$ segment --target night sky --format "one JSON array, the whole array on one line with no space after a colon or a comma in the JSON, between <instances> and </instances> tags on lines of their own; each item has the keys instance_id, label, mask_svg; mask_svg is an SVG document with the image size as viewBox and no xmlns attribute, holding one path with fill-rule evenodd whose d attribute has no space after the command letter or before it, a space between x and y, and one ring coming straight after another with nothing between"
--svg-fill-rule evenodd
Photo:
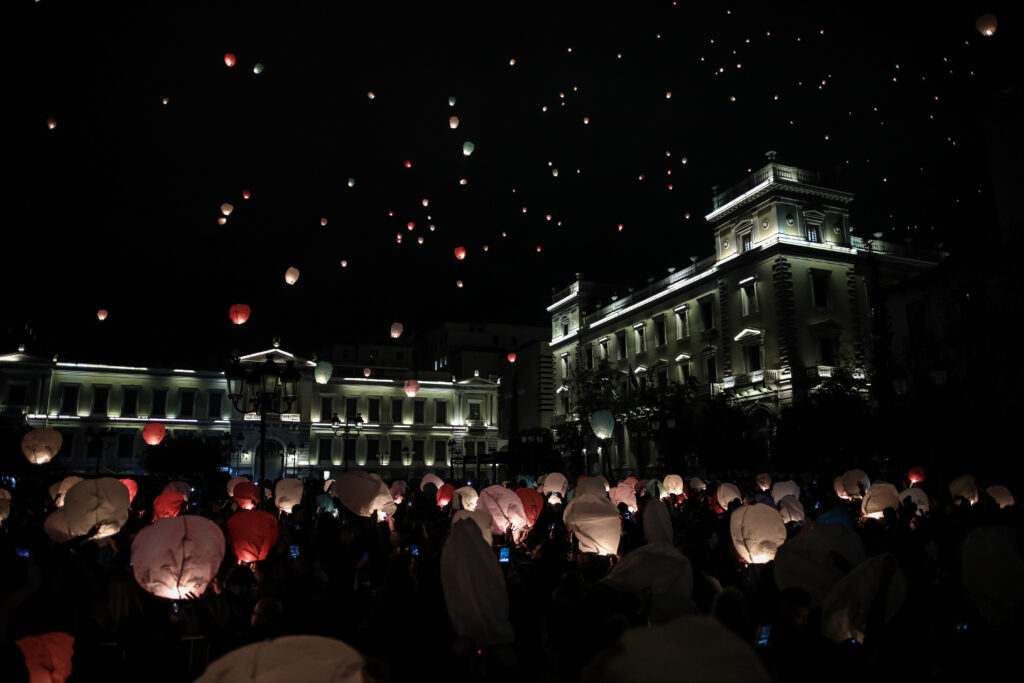
<instances>
[{"instance_id":1,"label":"night sky","mask_svg":"<svg viewBox=\"0 0 1024 683\"><path fill-rule=\"evenodd\" d=\"M855 193L853 232L954 249L969 230L994 219L985 122L994 94L1008 80L1021 13L1004 4L963 6L929 13L858 3L760 4L757 9L686 3L448 3L252 2L168 3L11 0L0 9L4 45L6 206L3 325L32 324L40 340L33 349L83 361L170 363L265 348L273 335L300 355L354 338L383 343L394 320L413 333L443 320L545 324L551 289L566 287L578 271L589 279L636 287L712 252L708 214L714 185L727 188L764 164L764 152L776 149L779 162L825 172L836 185ZM987 39L974 26L984 11L999 15L998 33ZM252 306L250 322L236 328L227 317L235 302ZM302 272L296 285L285 284L284 273L292 265ZM235 206L225 225L217 224L225 201Z\"/></svg>"}]
</instances>

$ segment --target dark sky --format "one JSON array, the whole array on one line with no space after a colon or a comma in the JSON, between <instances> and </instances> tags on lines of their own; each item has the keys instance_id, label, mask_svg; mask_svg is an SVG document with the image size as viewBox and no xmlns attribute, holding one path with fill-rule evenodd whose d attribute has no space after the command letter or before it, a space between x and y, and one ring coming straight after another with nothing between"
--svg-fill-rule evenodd
<instances>
[{"instance_id":1,"label":"dark sky","mask_svg":"<svg viewBox=\"0 0 1024 683\"><path fill-rule=\"evenodd\" d=\"M579 270L586 278L638 286L713 250L705 215L710 210L712 185L729 186L763 164L765 151L778 150L778 161L828 173L857 196L852 222L857 235L884 229L889 239L954 246L965 225L988 221L993 214L985 137L985 113L1020 41L1019 14L1007 5L962 5L928 14L860 3L762 4L758 10L666 2L417 3L283 2L103 2L13 0L2 5L7 171L3 324L32 323L44 349L82 360L145 361L228 356L231 347L263 348L273 335L301 354L353 337L382 342L395 319L414 332L445 319L545 324L552 287L563 288ZM999 32L986 39L974 27L982 12L999 14ZM252 319L237 329L226 315L234 302L252 306ZM235 205L226 225L217 224L223 202ZM290 265L302 271L295 286L283 281ZM453 257L456 245L468 249L464 262ZM461 153L465 140L476 144L471 157Z\"/></svg>"}]
</instances>

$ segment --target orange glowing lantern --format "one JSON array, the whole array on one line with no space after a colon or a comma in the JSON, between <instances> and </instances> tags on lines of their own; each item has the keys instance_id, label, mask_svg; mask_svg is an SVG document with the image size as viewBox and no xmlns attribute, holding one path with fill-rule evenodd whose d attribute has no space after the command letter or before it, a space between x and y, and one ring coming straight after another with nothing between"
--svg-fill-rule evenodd
<instances>
[{"instance_id":1,"label":"orange glowing lantern","mask_svg":"<svg viewBox=\"0 0 1024 683\"><path fill-rule=\"evenodd\" d=\"M466 249L460 246L455 248L454 251L455 258L458 260L464 260L466 255Z\"/></svg>"},{"instance_id":2,"label":"orange glowing lantern","mask_svg":"<svg viewBox=\"0 0 1024 683\"><path fill-rule=\"evenodd\" d=\"M390 335L392 339L397 339L401 336L404 329L402 323L396 322L391 325L390 331Z\"/></svg>"},{"instance_id":3,"label":"orange glowing lantern","mask_svg":"<svg viewBox=\"0 0 1024 683\"><path fill-rule=\"evenodd\" d=\"M97 319L100 321L105 321L108 316L108 311L105 309L99 309L97 312Z\"/></svg>"},{"instance_id":4,"label":"orange glowing lantern","mask_svg":"<svg viewBox=\"0 0 1024 683\"><path fill-rule=\"evenodd\" d=\"M418 393L420 386L419 382L415 380L407 380L404 385L404 391L408 397L415 397Z\"/></svg>"},{"instance_id":5,"label":"orange glowing lantern","mask_svg":"<svg viewBox=\"0 0 1024 683\"><path fill-rule=\"evenodd\" d=\"M231 494L235 502L244 510L250 510L254 509L259 501L260 493L259 488L255 483L245 481L236 483Z\"/></svg>"},{"instance_id":6,"label":"orange glowing lantern","mask_svg":"<svg viewBox=\"0 0 1024 683\"><path fill-rule=\"evenodd\" d=\"M217 221L219 225L225 225L227 221L226 217L220 216L222 217L218 217Z\"/></svg>"},{"instance_id":7,"label":"orange glowing lantern","mask_svg":"<svg viewBox=\"0 0 1024 683\"><path fill-rule=\"evenodd\" d=\"M345 268L348 264L348 261L343 259L340 263L341 267Z\"/></svg>"},{"instance_id":8,"label":"orange glowing lantern","mask_svg":"<svg viewBox=\"0 0 1024 683\"><path fill-rule=\"evenodd\" d=\"M224 62L227 67L232 67L236 64L237 60L235 55L231 53L226 53L224 56Z\"/></svg>"},{"instance_id":9,"label":"orange glowing lantern","mask_svg":"<svg viewBox=\"0 0 1024 683\"><path fill-rule=\"evenodd\" d=\"M150 422L142 431L143 438L146 443L151 446L156 446L161 443L165 436L166 432L166 428L162 423L154 422Z\"/></svg>"},{"instance_id":10,"label":"orange glowing lantern","mask_svg":"<svg viewBox=\"0 0 1024 683\"><path fill-rule=\"evenodd\" d=\"M268 512L255 510L242 510L229 517L226 522L226 526L232 552L242 562L254 562L266 559L276 542L279 532L276 516ZM236 485L236 491L245 484Z\"/></svg>"},{"instance_id":11,"label":"orange glowing lantern","mask_svg":"<svg viewBox=\"0 0 1024 683\"><path fill-rule=\"evenodd\" d=\"M243 199L244 199L248 200L251 196L251 194L249 190L243 190L242 195Z\"/></svg>"},{"instance_id":12,"label":"orange glowing lantern","mask_svg":"<svg viewBox=\"0 0 1024 683\"><path fill-rule=\"evenodd\" d=\"M408 169L409 168L411 168L412 164L410 160L405 160L404 163L404 167Z\"/></svg>"},{"instance_id":13,"label":"orange glowing lantern","mask_svg":"<svg viewBox=\"0 0 1024 683\"><path fill-rule=\"evenodd\" d=\"M55 118L48 118L46 122L47 127L49 130L53 130L57 126L57 122Z\"/></svg>"},{"instance_id":14,"label":"orange glowing lantern","mask_svg":"<svg viewBox=\"0 0 1024 683\"><path fill-rule=\"evenodd\" d=\"M507 360L509 363L513 363L516 361L517 355L514 353L510 352L507 356Z\"/></svg>"},{"instance_id":15,"label":"orange glowing lantern","mask_svg":"<svg viewBox=\"0 0 1024 683\"><path fill-rule=\"evenodd\" d=\"M371 376L371 368L367 367L363 369L363 373L364 377L368 377L367 378Z\"/></svg>"},{"instance_id":16,"label":"orange glowing lantern","mask_svg":"<svg viewBox=\"0 0 1024 683\"><path fill-rule=\"evenodd\" d=\"M180 513L186 501L181 494L173 492L168 492L159 494L154 500L153 507L153 518L154 522L161 519L177 517Z\"/></svg>"},{"instance_id":17,"label":"orange glowing lantern","mask_svg":"<svg viewBox=\"0 0 1024 683\"><path fill-rule=\"evenodd\" d=\"M63 442L63 437L57 430L45 428L37 428L29 432L22 438L21 445L22 451L26 458L33 464L46 464L56 456Z\"/></svg>"},{"instance_id":18,"label":"orange glowing lantern","mask_svg":"<svg viewBox=\"0 0 1024 683\"><path fill-rule=\"evenodd\" d=\"M129 492L129 503L130 505L137 493L138 489L138 485L134 480L126 478L117 480L125 485Z\"/></svg>"},{"instance_id":19,"label":"orange glowing lantern","mask_svg":"<svg viewBox=\"0 0 1024 683\"><path fill-rule=\"evenodd\" d=\"M455 489L453 485L449 483L442 484L437 492L436 499L438 507L442 508L448 505L453 500Z\"/></svg>"},{"instance_id":20,"label":"orange glowing lantern","mask_svg":"<svg viewBox=\"0 0 1024 683\"><path fill-rule=\"evenodd\" d=\"M908 472L908 479L911 485L919 484L925 480L925 468L919 465L910 468Z\"/></svg>"},{"instance_id":21,"label":"orange glowing lantern","mask_svg":"<svg viewBox=\"0 0 1024 683\"><path fill-rule=\"evenodd\" d=\"M243 325L249 318L251 313L251 309L248 305L242 304L235 304L230 307L229 312L229 316L232 322L237 325Z\"/></svg>"},{"instance_id":22,"label":"orange glowing lantern","mask_svg":"<svg viewBox=\"0 0 1024 683\"><path fill-rule=\"evenodd\" d=\"M987 37L993 36L996 32L997 26L998 24L996 15L990 13L986 13L978 17L976 21L976 28L981 34Z\"/></svg>"},{"instance_id":23,"label":"orange glowing lantern","mask_svg":"<svg viewBox=\"0 0 1024 683\"><path fill-rule=\"evenodd\" d=\"M464 286L462 280L457 280L456 285L458 288L462 288Z\"/></svg>"},{"instance_id":24,"label":"orange glowing lantern","mask_svg":"<svg viewBox=\"0 0 1024 683\"><path fill-rule=\"evenodd\" d=\"M234 208L232 204L225 202L220 207L221 212L225 216L230 216Z\"/></svg>"},{"instance_id":25,"label":"orange glowing lantern","mask_svg":"<svg viewBox=\"0 0 1024 683\"><path fill-rule=\"evenodd\" d=\"M328 222L328 220L326 217L322 217L320 220L320 225L322 226L326 226Z\"/></svg>"},{"instance_id":26,"label":"orange glowing lantern","mask_svg":"<svg viewBox=\"0 0 1024 683\"><path fill-rule=\"evenodd\" d=\"M459 125L459 118L456 116L451 116L449 119L449 125L451 129L457 129Z\"/></svg>"},{"instance_id":27,"label":"orange glowing lantern","mask_svg":"<svg viewBox=\"0 0 1024 683\"><path fill-rule=\"evenodd\" d=\"M411 221L407 223L407 229L411 231L412 230L415 228L415 223Z\"/></svg>"},{"instance_id":28,"label":"orange glowing lantern","mask_svg":"<svg viewBox=\"0 0 1024 683\"><path fill-rule=\"evenodd\" d=\"M294 285L297 281L301 272L297 268L293 267L289 267L286 272L285 277L285 281L290 285Z\"/></svg>"}]
</instances>

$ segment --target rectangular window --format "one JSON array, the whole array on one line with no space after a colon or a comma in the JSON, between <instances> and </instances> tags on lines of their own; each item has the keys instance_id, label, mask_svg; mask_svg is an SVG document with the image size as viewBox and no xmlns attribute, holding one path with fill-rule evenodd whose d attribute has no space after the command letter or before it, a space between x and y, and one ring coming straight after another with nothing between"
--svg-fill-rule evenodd
<instances>
[{"instance_id":1,"label":"rectangular window","mask_svg":"<svg viewBox=\"0 0 1024 683\"><path fill-rule=\"evenodd\" d=\"M184 389L179 391L180 399L180 410L177 418L192 418L193 416L195 404L195 391L191 389Z\"/></svg>"},{"instance_id":2,"label":"rectangular window","mask_svg":"<svg viewBox=\"0 0 1024 683\"><path fill-rule=\"evenodd\" d=\"M746 232L740 236L741 246L741 251L744 252L749 251L752 247L752 236L750 232Z\"/></svg>"},{"instance_id":3,"label":"rectangular window","mask_svg":"<svg viewBox=\"0 0 1024 683\"><path fill-rule=\"evenodd\" d=\"M319 458L324 464L331 463L333 439L331 438L319 438L318 456Z\"/></svg>"},{"instance_id":4,"label":"rectangular window","mask_svg":"<svg viewBox=\"0 0 1024 683\"><path fill-rule=\"evenodd\" d=\"M326 396L321 398L320 415L320 422L331 422L334 413L333 408L333 397Z\"/></svg>"},{"instance_id":5,"label":"rectangular window","mask_svg":"<svg viewBox=\"0 0 1024 683\"><path fill-rule=\"evenodd\" d=\"M656 371L656 379L658 387L667 387L668 383L668 372L667 367L661 365Z\"/></svg>"},{"instance_id":6,"label":"rectangular window","mask_svg":"<svg viewBox=\"0 0 1024 683\"><path fill-rule=\"evenodd\" d=\"M821 239L820 226L816 225L807 225L807 240L811 242L820 243Z\"/></svg>"},{"instance_id":7,"label":"rectangular window","mask_svg":"<svg viewBox=\"0 0 1024 683\"><path fill-rule=\"evenodd\" d=\"M370 398L368 401L368 421L373 424L380 424L380 408L381 400L378 398Z\"/></svg>"},{"instance_id":8,"label":"rectangular window","mask_svg":"<svg viewBox=\"0 0 1024 683\"><path fill-rule=\"evenodd\" d=\"M60 414L67 415L76 415L78 407L79 386L75 385L71 386L65 384L63 387L62 400Z\"/></svg>"},{"instance_id":9,"label":"rectangular window","mask_svg":"<svg viewBox=\"0 0 1024 683\"><path fill-rule=\"evenodd\" d=\"M93 391L92 415L106 415L108 411L108 405L110 388L106 386L94 386Z\"/></svg>"},{"instance_id":10,"label":"rectangular window","mask_svg":"<svg viewBox=\"0 0 1024 683\"><path fill-rule=\"evenodd\" d=\"M600 348L600 358L603 360L608 360L608 341L606 337L605 339L599 342Z\"/></svg>"},{"instance_id":11,"label":"rectangular window","mask_svg":"<svg viewBox=\"0 0 1024 683\"><path fill-rule=\"evenodd\" d=\"M664 316L660 316L654 319L654 329L656 346L660 347L666 345L667 341L666 328L666 324Z\"/></svg>"},{"instance_id":12,"label":"rectangular window","mask_svg":"<svg viewBox=\"0 0 1024 683\"><path fill-rule=\"evenodd\" d=\"M594 347L591 345L586 348L586 367L589 369L595 369Z\"/></svg>"},{"instance_id":13,"label":"rectangular window","mask_svg":"<svg viewBox=\"0 0 1024 683\"><path fill-rule=\"evenodd\" d=\"M377 437L368 437L366 441L367 445L367 461L375 461L379 460L380 448L380 439Z\"/></svg>"},{"instance_id":14,"label":"rectangular window","mask_svg":"<svg viewBox=\"0 0 1024 683\"><path fill-rule=\"evenodd\" d=\"M480 402L474 401L469 402L469 420L474 421L481 421L481 406Z\"/></svg>"},{"instance_id":15,"label":"rectangular window","mask_svg":"<svg viewBox=\"0 0 1024 683\"><path fill-rule=\"evenodd\" d=\"M714 322L713 305L714 301L713 297L710 296L703 299L699 302L701 320L703 330L710 330L714 329Z\"/></svg>"},{"instance_id":16,"label":"rectangular window","mask_svg":"<svg viewBox=\"0 0 1024 683\"><path fill-rule=\"evenodd\" d=\"M402 448L403 448L401 439L391 439L389 449L389 458L401 458L405 456L402 452Z\"/></svg>"},{"instance_id":17,"label":"rectangular window","mask_svg":"<svg viewBox=\"0 0 1024 683\"><path fill-rule=\"evenodd\" d=\"M139 389L132 387L124 387L122 390L122 398L121 417L137 417Z\"/></svg>"},{"instance_id":18,"label":"rectangular window","mask_svg":"<svg viewBox=\"0 0 1024 683\"><path fill-rule=\"evenodd\" d=\"M168 390L165 388L155 388L153 391L152 407L150 413L150 417L166 417L167 394Z\"/></svg>"},{"instance_id":19,"label":"rectangular window","mask_svg":"<svg viewBox=\"0 0 1024 683\"><path fill-rule=\"evenodd\" d=\"M753 280L740 284L740 292L742 315L747 316L757 312L756 284Z\"/></svg>"},{"instance_id":20,"label":"rectangular window","mask_svg":"<svg viewBox=\"0 0 1024 683\"><path fill-rule=\"evenodd\" d=\"M746 372L754 372L762 369L761 366L761 347L758 345L745 345L743 348L743 354L746 368Z\"/></svg>"},{"instance_id":21,"label":"rectangular window","mask_svg":"<svg viewBox=\"0 0 1024 683\"><path fill-rule=\"evenodd\" d=\"M830 302L829 289L830 271L811 269L811 283L812 305L821 308L827 308Z\"/></svg>"},{"instance_id":22,"label":"rectangular window","mask_svg":"<svg viewBox=\"0 0 1024 683\"><path fill-rule=\"evenodd\" d=\"M626 330L619 330L616 334L617 360L625 360L627 356L626 343Z\"/></svg>"},{"instance_id":23,"label":"rectangular window","mask_svg":"<svg viewBox=\"0 0 1024 683\"><path fill-rule=\"evenodd\" d=\"M561 354L560 360L561 374L563 381L567 381L569 373L569 364L568 353Z\"/></svg>"},{"instance_id":24,"label":"rectangular window","mask_svg":"<svg viewBox=\"0 0 1024 683\"><path fill-rule=\"evenodd\" d=\"M414 424L424 424L425 406L425 399L414 400L414 417L413 415Z\"/></svg>"},{"instance_id":25,"label":"rectangular window","mask_svg":"<svg viewBox=\"0 0 1024 683\"><path fill-rule=\"evenodd\" d=\"M8 393L6 401L7 405L26 405L27 386L23 384L10 384L8 387Z\"/></svg>"},{"instance_id":26,"label":"rectangular window","mask_svg":"<svg viewBox=\"0 0 1024 683\"><path fill-rule=\"evenodd\" d=\"M358 397L348 397L345 399L346 411L346 422L351 423L355 422L358 411Z\"/></svg>"},{"instance_id":27,"label":"rectangular window","mask_svg":"<svg viewBox=\"0 0 1024 683\"><path fill-rule=\"evenodd\" d=\"M122 433L118 435L117 456L120 459L130 460L133 456L135 437L135 432L130 433Z\"/></svg>"},{"instance_id":28,"label":"rectangular window","mask_svg":"<svg viewBox=\"0 0 1024 683\"><path fill-rule=\"evenodd\" d=\"M425 448L425 441L421 439L417 439L413 441L413 457L414 461L422 462L424 460Z\"/></svg>"},{"instance_id":29,"label":"rectangular window","mask_svg":"<svg viewBox=\"0 0 1024 683\"><path fill-rule=\"evenodd\" d=\"M634 327L634 340L636 352L638 354L646 352L646 344L645 325L642 324Z\"/></svg>"},{"instance_id":30,"label":"rectangular window","mask_svg":"<svg viewBox=\"0 0 1024 683\"><path fill-rule=\"evenodd\" d=\"M439 464L443 463L447 466L446 445L447 441L439 440L434 440L433 444L434 446L434 462Z\"/></svg>"},{"instance_id":31,"label":"rectangular window","mask_svg":"<svg viewBox=\"0 0 1024 683\"><path fill-rule=\"evenodd\" d=\"M447 403L444 401L435 401L435 424L440 424L442 425L447 424Z\"/></svg>"},{"instance_id":32,"label":"rectangular window","mask_svg":"<svg viewBox=\"0 0 1024 683\"><path fill-rule=\"evenodd\" d=\"M223 416L222 408L223 396L223 392L219 391L208 391L208 419L220 420Z\"/></svg>"},{"instance_id":33,"label":"rectangular window","mask_svg":"<svg viewBox=\"0 0 1024 683\"><path fill-rule=\"evenodd\" d=\"M403 424L403 399L399 398L391 400L391 419L393 424Z\"/></svg>"},{"instance_id":34,"label":"rectangular window","mask_svg":"<svg viewBox=\"0 0 1024 683\"><path fill-rule=\"evenodd\" d=\"M689 383L691 372L691 363L689 360L679 361L678 372L679 382L684 385Z\"/></svg>"},{"instance_id":35,"label":"rectangular window","mask_svg":"<svg viewBox=\"0 0 1024 683\"><path fill-rule=\"evenodd\" d=\"M706 376L708 382L716 382L718 378L716 359L714 355L707 356L705 364Z\"/></svg>"},{"instance_id":36,"label":"rectangular window","mask_svg":"<svg viewBox=\"0 0 1024 683\"><path fill-rule=\"evenodd\" d=\"M836 340L832 338L821 338L819 342L821 365L837 367Z\"/></svg>"},{"instance_id":37,"label":"rectangular window","mask_svg":"<svg viewBox=\"0 0 1024 683\"><path fill-rule=\"evenodd\" d=\"M690 336L688 308L684 306L674 311L676 319L677 340L686 338Z\"/></svg>"}]
</instances>

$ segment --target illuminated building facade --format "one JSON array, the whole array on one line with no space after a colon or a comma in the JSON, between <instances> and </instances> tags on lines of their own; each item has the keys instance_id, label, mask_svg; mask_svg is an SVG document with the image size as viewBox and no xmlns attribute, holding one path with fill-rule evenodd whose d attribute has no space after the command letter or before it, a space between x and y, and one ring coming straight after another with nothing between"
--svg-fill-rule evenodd
<instances>
[{"instance_id":1,"label":"illuminated building facade","mask_svg":"<svg viewBox=\"0 0 1024 683\"><path fill-rule=\"evenodd\" d=\"M715 253L644 287L607 302L608 289L579 279L555 295L548 309L552 326L550 347L555 367L555 424L587 417L571 415L571 374L576 367L589 370L604 360L623 375L634 373L637 385L687 383L710 395L724 394L741 404L758 423L772 424L784 406L803 400L819 383L842 367L863 374L872 359L872 319L869 289L932 269L939 260L938 252L919 251L879 240L880 232L868 241L852 235L849 212L853 194L826 187L817 173L775 163L771 154L768 164L738 184L716 195L706 220L712 225ZM622 468L636 467L636 446L627 432L619 444ZM657 462L656 444L648 451Z\"/></svg>"}]
</instances>

